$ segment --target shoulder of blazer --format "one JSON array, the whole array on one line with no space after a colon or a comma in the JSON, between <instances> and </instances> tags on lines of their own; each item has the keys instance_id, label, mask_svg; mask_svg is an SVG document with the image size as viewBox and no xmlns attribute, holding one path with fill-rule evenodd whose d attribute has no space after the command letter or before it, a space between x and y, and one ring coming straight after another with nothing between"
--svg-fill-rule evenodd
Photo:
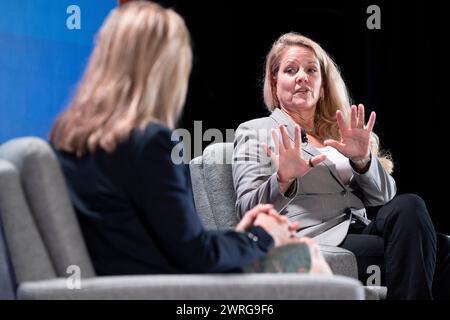
<instances>
[{"instance_id":1,"label":"shoulder of blazer","mask_svg":"<svg viewBox=\"0 0 450 320\"><path fill-rule=\"evenodd\" d=\"M239 125L238 130L241 129L255 129L255 130L267 128L272 128L277 126L276 122L272 117L268 116L269 117L264 117L250 120L243 123Z\"/></svg>"},{"instance_id":2,"label":"shoulder of blazer","mask_svg":"<svg viewBox=\"0 0 450 320\"><path fill-rule=\"evenodd\" d=\"M138 128L133 129L128 140L129 147L135 150L140 154L144 148L154 148L158 147L162 149L166 149L167 148L171 149L176 142L172 138L173 133L171 129L161 124L157 123L149 123L146 127L142 129Z\"/></svg>"},{"instance_id":3,"label":"shoulder of blazer","mask_svg":"<svg viewBox=\"0 0 450 320\"><path fill-rule=\"evenodd\" d=\"M136 134L141 136L141 139L146 140L168 138L170 141L170 138L172 134L172 130L165 126L159 123L149 123L143 130L137 129L133 131L137 133Z\"/></svg>"}]
</instances>

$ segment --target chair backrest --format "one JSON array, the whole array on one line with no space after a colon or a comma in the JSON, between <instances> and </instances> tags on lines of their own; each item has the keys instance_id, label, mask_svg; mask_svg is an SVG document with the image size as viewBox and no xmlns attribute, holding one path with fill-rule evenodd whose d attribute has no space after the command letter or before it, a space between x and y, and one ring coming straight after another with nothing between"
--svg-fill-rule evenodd
<instances>
[{"instance_id":1,"label":"chair backrest","mask_svg":"<svg viewBox=\"0 0 450 320\"><path fill-rule=\"evenodd\" d=\"M18 283L26 281L54 278L56 274L46 248L32 216L22 188L19 174L16 168L10 163L0 158L0 209L6 242L7 243L16 279Z\"/></svg>"},{"instance_id":2,"label":"chair backrest","mask_svg":"<svg viewBox=\"0 0 450 320\"><path fill-rule=\"evenodd\" d=\"M4 233L3 223L1 217L1 212L0 214L0 300L12 300L16 298L16 288L17 286L15 274L12 265L8 247L6 241ZM0 162L0 167L2 166Z\"/></svg>"},{"instance_id":3,"label":"chair backrest","mask_svg":"<svg viewBox=\"0 0 450 320\"><path fill-rule=\"evenodd\" d=\"M239 221L235 208L236 196L233 183L231 161L233 150L233 143L216 143L208 146L204 151L203 155L191 160L190 165L191 178L196 208L199 215L204 225L208 229L233 229Z\"/></svg>"},{"instance_id":4,"label":"chair backrest","mask_svg":"<svg viewBox=\"0 0 450 320\"><path fill-rule=\"evenodd\" d=\"M18 282L67 276L67 268L72 265L79 266L83 278L91 277L95 275L68 193L64 178L57 159L48 143L38 137L26 137L12 140L0 146L0 158L12 163L14 171L10 168L6 171L13 188L8 191L8 185L0 184L0 190L7 205L2 212L6 236ZM38 264L40 270L35 270Z\"/></svg>"}]
</instances>

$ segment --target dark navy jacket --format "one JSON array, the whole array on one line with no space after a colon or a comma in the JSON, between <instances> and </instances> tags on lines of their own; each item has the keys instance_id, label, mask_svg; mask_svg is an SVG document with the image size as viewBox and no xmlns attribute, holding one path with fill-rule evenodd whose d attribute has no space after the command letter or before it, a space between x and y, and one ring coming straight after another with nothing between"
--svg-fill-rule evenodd
<instances>
[{"instance_id":1,"label":"dark navy jacket","mask_svg":"<svg viewBox=\"0 0 450 320\"><path fill-rule=\"evenodd\" d=\"M209 231L205 231L195 210L187 165L175 165L171 160L171 152L176 143L171 140L171 130L159 124L151 124L144 130L134 129L127 140L119 144L113 153L108 153L100 149L78 158L73 154L55 150L63 170L69 190L70 196L79 220L84 237L96 271L100 275L139 274L194 273L238 272L245 265L264 256L273 245L273 239L261 227L254 227L248 230L259 238L255 243L246 233Z\"/></svg>"}]
</instances>

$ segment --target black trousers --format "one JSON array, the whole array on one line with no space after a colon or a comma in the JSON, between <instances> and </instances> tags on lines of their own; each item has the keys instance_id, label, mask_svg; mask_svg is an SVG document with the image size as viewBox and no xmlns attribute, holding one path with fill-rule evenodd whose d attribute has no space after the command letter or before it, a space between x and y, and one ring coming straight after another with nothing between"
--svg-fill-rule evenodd
<instances>
[{"instance_id":1,"label":"black trousers","mask_svg":"<svg viewBox=\"0 0 450 320\"><path fill-rule=\"evenodd\" d=\"M374 208L367 208L368 215L372 220L368 226L358 228L357 224L352 225L346 238L340 246L353 252L357 257L359 278L365 285L368 278L372 276L373 266L378 266L381 271L381 285L387 285L387 299L450 299L450 237L436 232L424 202L419 196L412 194L399 195L383 206Z\"/></svg>"}]
</instances>

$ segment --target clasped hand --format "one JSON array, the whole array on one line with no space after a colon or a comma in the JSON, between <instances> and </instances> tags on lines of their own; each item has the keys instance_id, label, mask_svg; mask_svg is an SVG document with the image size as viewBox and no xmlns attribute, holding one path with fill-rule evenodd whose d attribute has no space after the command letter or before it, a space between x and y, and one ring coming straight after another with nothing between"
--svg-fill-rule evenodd
<instances>
[{"instance_id":1,"label":"clasped hand","mask_svg":"<svg viewBox=\"0 0 450 320\"><path fill-rule=\"evenodd\" d=\"M289 222L287 217L279 215L278 213L271 204L260 204L247 212L241 221L237 226L235 230L241 232L246 230L253 226L260 226L266 230L271 236L274 239L275 247L290 244L303 243L307 245L309 249L311 260L311 266L310 273L325 275L332 275L332 272L328 264L322 254L319 246L313 239L305 237L296 237L294 232L298 229L299 224L295 222Z\"/></svg>"},{"instance_id":2,"label":"clasped hand","mask_svg":"<svg viewBox=\"0 0 450 320\"><path fill-rule=\"evenodd\" d=\"M236 225L235 231L242 232L253 226L261 226L266 232L270 234L274 241L276 246L284 245L285 244L299 242L299 239L294 236L300 225L296 222L290 222L286 216L282 216L274 209L272 204L259 204L247 212L237 226Z\"/></svg>"}]
</instances>

